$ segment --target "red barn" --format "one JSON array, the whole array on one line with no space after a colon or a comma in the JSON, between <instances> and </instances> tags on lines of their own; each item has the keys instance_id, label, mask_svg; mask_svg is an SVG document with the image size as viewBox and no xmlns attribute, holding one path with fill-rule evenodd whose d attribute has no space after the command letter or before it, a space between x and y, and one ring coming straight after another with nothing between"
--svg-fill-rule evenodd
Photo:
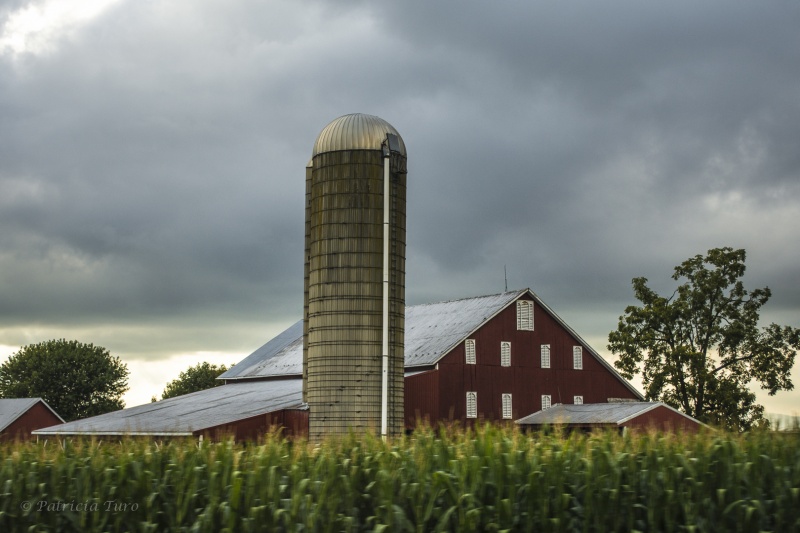
<instances>
[{"instance_id":1,"label":"red barn","mask_svg":"<svg viewBox=\"0 0 800 533\"><path fill-rule=\"evenodd\" d=\"M527 289L499 294L407 307L405 319L405 427L412 430L419 421L471 424L483 420L510 422L558 404L607 404L611 400L642 401L643 397L533 292ZM127 433L154 435L212 435L222 431L248 440L271 425L282 425L289 435L307 435L308 406L302 403L303 322L298 321L220 376L227 385L38 431L37 434L67 435L72 434L117 435Z\"/></svg>"},{"instance_id":2,"label":"red barn","mask_svg":"<svg viewBox=\"0 0 800 533\"><path fill-rule=\"evenodd\" d=\"M457 421L468 424L478 420L513 420L557 403L605 403L611 398L642 400L642 396L528 288L499 294L407 307L405 321L405 409L406 427L411 430L421 419L433 423ZM219 377L230 384L255 380L298 379L302 378L302 322L299 321Z\"/></svg>"},{"instance_id":3,"label":"red barn","mask_svg":"<svg viewBox=\"0 0 800 533\"><path fill-rule=\"evenodd\" d=\"M405 407L407 427L412 428L421 418L435 422L456 420L469 424L477 420L513 420L558 403L606 403L611 398L642 400L642 396L560 318L529 289L495 295L408 307L406 317L406 356Z\"/></svg>"},{"instance_id":4,"label":"red barn","mask_svg":"<svg viewBox=\"0 0 800 533\"><path fill-rule=\"evenodd\" d=\"M33 430L65 422L42 398L15 398L13 399L0 399L0 440L29 439Z\"/></svg>"}]
</instances>

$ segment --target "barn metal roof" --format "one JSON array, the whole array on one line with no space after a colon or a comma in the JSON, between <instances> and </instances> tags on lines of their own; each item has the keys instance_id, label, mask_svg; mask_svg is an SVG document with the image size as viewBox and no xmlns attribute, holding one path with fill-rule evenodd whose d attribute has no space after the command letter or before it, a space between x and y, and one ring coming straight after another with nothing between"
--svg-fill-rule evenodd
<instances>
[{"instance_id":1,"label":"barn metal roof","mask_svg":"<svg viewBox=\"0 0 800 533\"><path fill-rule=\"evenodd\" d=\"M540 308L544 310L586 348L587 352L623 383L637 398L644 399L640 392L620 376L614 368L534 293L529 288L503 293L406 307L405 326L405 372L430 368L477 329L523 295L528 294ZM302 376L302 319L217 378L229 381Z\"/></svg>"},{"instance_id":2,"label":"barn metal roof","mask_svg":"<svg viewBox=\"0 0 800 533\"><path fill-rule=\"evenodd\" d=\"M135 435L140 434L164 436L189 436L194 432L282 409L302 408L302 382L299 378L275 381L252 381L226 385L168 399L33 431L33 435Z\"/></svg>"},{"instance_id":3,"label":"barn metal roof","mask_svg":"<svg viewBox=\"0 0 800 533\"><path fill-rule=\"evenodd\" d=\"M644 414L658 407L663 406L683 416L700 424L700 422L662 402L622 402L618 403L580 404L558 404L550 408L529 415L516 421L520 425L545 425L561 424L584 425L619 425Z\"/></svg>"},{"instance_id":4,"label":"barn metal roof","mask_svg":"<svg viewBox=\"0 0 800 533\"><path fill-rule=\"evenodd\" d=\"M498 294L406 307L405 328L405 367L429 366L435 363L482 325L529 290L525 289Z\"/></svg>"},{"instance_id":5,"label":"barn metal roof","mask_svg":"<svg viewBox=\"0 0 800 533\"><path fill-rule=\"evenodd\" d=\"M217 379L234 380L244 378L298 376L302 375L303 329L303 323L301 319L221 375Z\"/></svg>"},{"instance_id":6,"label":"barn metal roof","mask_svg":"<svg viewBox=\"0 0 800 533\"><path fill-rule=\"evenodd\" d=\"M39 402L43 403L56 417L63 421L63 419L41 398L14 398L10 399L0 399L0 431L4 430L15 421L35 405Z\"/></svg>"},{"instance_id":7,"label":"barn metal roof","mask_svg":"<svg viewBox=\"0 0 800 533\"><path fill-rule=\"evenodd\" d=\"M380 150L388 132L397 136L401 154L405 156L406 152L405 144L396 129L386 121L376 116L357 113L345 115L334 120L325 127L318 136L314 145L312 157L320 153L343 150Z\"/></svg>"},{"instance_id":8,"label":"barn metal roof","mask_svg":"<svg viewBox=\"0 0 800 533\"><path fill-rule=\"evenodd\" d=\"M405 368L432 366L471 333L527 291L527 289L492 295L406 307L405 328ZM302 376L303 329L301 320L267 343L217 378L223 380L236 380L293 376Z\"/></svg>"}]
</instances>

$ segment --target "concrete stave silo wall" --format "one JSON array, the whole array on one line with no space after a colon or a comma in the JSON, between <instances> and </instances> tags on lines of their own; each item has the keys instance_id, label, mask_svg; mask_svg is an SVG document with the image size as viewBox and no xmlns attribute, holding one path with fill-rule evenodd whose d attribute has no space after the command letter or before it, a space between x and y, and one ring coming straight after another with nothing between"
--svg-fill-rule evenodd
<instances>
[{"instance_id":1,"label":"concrete stave silo wall","mask_svg":"<svg viewBox=\"0 0 800 533\"><path fill-rule=\"evenodd\" d=\"M315 154L307 172L306 239L306 318L304 373L306 377L304 392L309 406L309 436L313 439L355 431L380 432L381 408L383 262L383 186L384 158L379 148L374 150L339 150ZM406 177L404 156L393 152L390 195L391 210L389 308L390 325L388 434L397 435L403 431L403 353L405 294Z\"/></svg>"}]
</instances>

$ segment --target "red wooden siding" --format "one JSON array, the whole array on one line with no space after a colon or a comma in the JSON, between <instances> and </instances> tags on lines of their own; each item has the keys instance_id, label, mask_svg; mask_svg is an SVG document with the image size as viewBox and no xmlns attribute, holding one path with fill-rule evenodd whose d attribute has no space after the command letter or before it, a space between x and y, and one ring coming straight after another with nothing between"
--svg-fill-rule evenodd
<instances>
[{"instance_id":1,"label":"red wooden siding","mask_svg":"<svg viewBox=\"0 0 800 533\"><path fill-rule=\"evenodd\" d=\"M439 403L439 370L432 370L405 377L405 429L413 429L420 422L436 423L439 419L438 407Z\"/></svg>"},{"instance_id":2,"label":"red wooden siding","mask_svg":"<svg viewBox=\"0 0 800 533\"><path fill-rule=\"evenodd\" d=\"M0 433L0 440L6 441L20 439L32 439L31 431L63 423L57 416L41 402L37 402L27 411Z\"/></svg>"},{"instance_id":3,"label":"red wooden siding","mask_svg":"<svg viewBox=\"0 0 800 533\"><path fill-rule=\"evenodd\" d=\"M267 414L268 420L268 426L275 427L275 426L283 428L283 434L287 436L296 437L308 437L308 428L309 410L285 409Z\"/></svg>"},{"instance_id":4,"label":"red wooden siding","mask_svg":"<svg viewBox=\"0 0 800 533\"><path fill-rule=\"evenodd\" d=\"M194 432L195 436L203 435L212 440L219 440L233 437L235 441L256 440L274 427L281 427L285 436L299 436L306 437L308 433L308 410L283 409L281 410L247 418L231 423L206 428Z\"/></svg>"},{"instance_id":5,"label":"red wooden siding","mask_svg":"<svg viewBox=\"0 0 800 533\"><path fill-rule=\"evenodd\" d=\"M476 365L465 365L464 342L456 347L439 362L439 397L438 412L440 419L469 422L466 418L466 391L477 391L478 419L502 420L501 394L512 393L512 420L541 410L541 395L550 395L552 403L573 403L573 396L583 396L584 403L605 403L610 398L624 398L639 399L616 376L590 354L587 346L583 345L583 370L573 370L573 347L581 344L543 309L534 303L534 331L517 331L516 304L510 305L470 336L476 341ZM501 367L500 341L511 341L511 367ZM541 369L540 348L542 344L550 344L550 369ZM413 401L412 390L407 390L406 401Z\"/></svg>"}]
</instances>

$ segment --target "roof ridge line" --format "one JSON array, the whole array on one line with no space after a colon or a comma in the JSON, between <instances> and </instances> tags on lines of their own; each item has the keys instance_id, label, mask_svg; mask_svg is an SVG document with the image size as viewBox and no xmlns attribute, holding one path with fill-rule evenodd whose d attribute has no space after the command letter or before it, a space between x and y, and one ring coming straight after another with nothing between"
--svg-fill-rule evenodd
<instances>
[{"instance_id":1,"label":"roof ridge line","mask_svg":"<svg viewBox=\"0 0 800 533\"><path fill-rule=\"evenodd\" d=\"M506 291L498 293L489 294L477 296L460 298L449 300L443 300L441 301L424 303L412 305L408 305L407 307L419 307L431 305L437 305L447 303L453 303L462 301L493 297L505 295L516 294L523 293L530 290L529 288L524 288L526 289L521 289Z\"/></svg>"}]
</instances>

